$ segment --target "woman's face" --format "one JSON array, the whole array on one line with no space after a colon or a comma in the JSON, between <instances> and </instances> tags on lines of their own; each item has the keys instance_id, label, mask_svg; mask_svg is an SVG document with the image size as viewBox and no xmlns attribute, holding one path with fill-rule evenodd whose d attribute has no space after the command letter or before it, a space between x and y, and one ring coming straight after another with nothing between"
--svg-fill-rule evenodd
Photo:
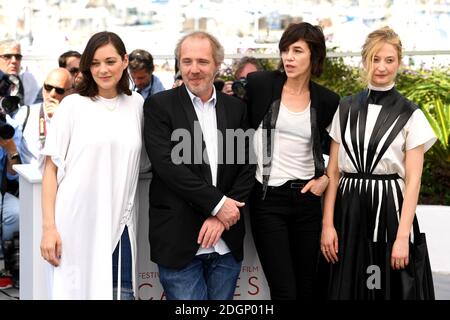
<instances>
[{"instance_id":1,"label":"woman's face","mask_svg":"<svg viewBox=\"0 0 450 320\"><path fill-rule=\"evenodd\" d=\"M285 72L288 78L297 78L307 75L305 76L311 77L311 52L307 43L303 40L299 40L296 42L291 44L285 51L281 52L281 56Z\"/></svg>"},{"instance_id":2,"label":"woman's face","mask_svg":"<svg viewBox=\"0 0 450 320\"><path fill-rule=\"evenodd\" d=\"M98 48L95 52L90 69L92 76L98 87L98 91L99 95L105 98L114 98L117 94L117 85L128 65L128 57L126 54L123 60L121 56L120 56L114 46L110 43Z\"/></svg>"},{"instance_id":3,"label":"woman's face","mask_svg":"<svg viewBox=\"0 0 450 320\"><path fill-rule=\"evenodd\" d=\"M380 87L387 86L393 83L395 80L396 75L399 68L400 62L398 58L398 53L395 47L389 43L385 43L375 55L372 66L372 73L370 81L372 85Z\"/></svg>"}]
</instances>

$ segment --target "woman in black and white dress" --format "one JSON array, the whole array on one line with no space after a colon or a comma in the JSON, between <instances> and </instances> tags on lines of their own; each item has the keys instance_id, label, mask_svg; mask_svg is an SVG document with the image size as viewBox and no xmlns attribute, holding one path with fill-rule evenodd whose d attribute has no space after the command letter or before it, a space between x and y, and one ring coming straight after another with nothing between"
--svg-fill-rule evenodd
<instances>
[{"instance_id":1,"label":"woman in black and white dress","mask_svg":"<svg viewBox=\"0 0 450 320\"><path fill-rule=\"evenodd\" d=\"M435 142L436 138L422 111L413 103L401 95L395 88L395 79L401 60L401 43L397 34L387 26L369 34L363 47L362 56L368 80L368 88L355 95L342 99L329 129L332 142L327 172L330 182L325 194L321 249L324 256L332 265L329 294L331 299L403 299L404 280L398 272L409 265L409 244L414 241L413 222L417 225L415 214L420 186L424 154ZM368 287L368 278L374 271L379 269L381 277L380 282Z\"/></svg>"}]
</instances>

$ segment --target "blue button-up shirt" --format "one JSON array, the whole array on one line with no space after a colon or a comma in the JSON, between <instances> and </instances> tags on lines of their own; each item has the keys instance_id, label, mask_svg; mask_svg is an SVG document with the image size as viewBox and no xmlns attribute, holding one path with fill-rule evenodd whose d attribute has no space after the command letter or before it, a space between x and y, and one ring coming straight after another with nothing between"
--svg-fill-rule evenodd
<instances>
[{"instance_id":1,"label":"blue button-up shirt","mask_svg":"<svg viewBox=\"0 0 450 320\"><path fill-rule=\"evenodd\" d=\"M20 148L20 142L22 138L22 124L19 123L8 115L6 115L6 123L7 123L12 126L15 130L15 135L14 133L13 139L16 145L17 150L21 149ZM3 176L3 170L6 170L5 166L7 157L7 153L5 149L1 147L0 148L0 175ZM6 176L8 180L17 180L18 178L18 174L11 174L7 172L6 171Z\"/></svg>"},{"instance_id":2,"label":"blue button-up shirt","mask_svg":"<svg viewBox=\"0 0 450 320\"><path fill-rule=\"evenodd\" d=\"M152 75L152 80L149 85L140 91L139 92L144 99L148 98L148 97L157 93L161 91L164 91L165 89L162 83L158 77L154 75ZM138 91L136 87L134 91Z\"/></svg>"}]
</instances>

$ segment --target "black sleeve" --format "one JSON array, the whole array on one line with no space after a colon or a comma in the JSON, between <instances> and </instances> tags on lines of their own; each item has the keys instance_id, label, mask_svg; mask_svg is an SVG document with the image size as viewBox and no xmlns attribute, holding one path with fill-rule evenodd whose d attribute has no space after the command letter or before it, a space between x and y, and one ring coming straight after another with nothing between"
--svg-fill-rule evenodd
<instances>
[{"instance_id":1,"label":"black sleeve","mask_svg":"<svg viewBox=\"0 0 450 320\"><path fill-rule=\"evenodd\" d=\"M158 102L153 96L145 101L144 106L144 143L151 162L153 170L174 193L182 199L200 209L205 216L209 216L212 211L224 195L222 192L213 186L209 185L202 179L194 173L185 164L173 164L171 157L172 146L171 137L173 130L170 117L167 106L163 106L160 99Z\"/></svg>"},{"instance_id":2,"label":"black sleeve","mask_svg":"<svg viewBox=\"0 0 450 320\"><path fill-rule=\"evenodd\" d=\"M340 97L335 93L329 90L327 97L326 110L322 128L321 127L322 150L324 154L329 155L330 148L331 144L331 138L328 133L326 129L331 123L333 119L335 113L339 105Z\"/></svg>"},{"instance_id":3,"label":"black sleeve","mask_svg":"<svg viewBox=\"0 0 450 320\"><path fill-rule=\"evenodd\" d=\"M226 195L231 198L242 202L246 202L249 196L255 182L256 163L254 165L256 158L253 153L253 135L250 135L248 139L246 139L245 144L245 164L240 165L239 172L236 178L231 191ZM249 127L246 107L244 105L243 110L240 127L245 131L249 130Z\"/></svg>"}]
</instances>

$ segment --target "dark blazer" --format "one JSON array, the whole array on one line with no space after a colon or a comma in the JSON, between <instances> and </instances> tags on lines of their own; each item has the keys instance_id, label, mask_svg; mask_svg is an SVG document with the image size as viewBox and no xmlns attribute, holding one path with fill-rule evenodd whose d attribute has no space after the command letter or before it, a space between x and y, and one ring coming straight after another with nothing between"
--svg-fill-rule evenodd
<instances>
[{"instance_id":1,"label":"dark blazer","mask_svg":"<svg viewBox=\"0 0 450 320\"><path fill-rule=\"evenodd\" d=\"M201 157L206 146L202 138L200 143L194 139L194 121L198 121L194 107L187 92L186 87L182 86L161 92L148 98L144 105L144 141L153 169L153 177L150 188L150 218L149 237L151 249L151 260L166 267L179 268L185 266L193 259L199 247L197 240L199 232L203 223L224 195L238 201L246 202L254 183L255 165L248 165L248 157L245 164L235 164L238 153L237 146L234 146L234 161L219 161L216 188L212 184L210 166ZM248 129L248 123L245 104L236 98L217 92L216 113L218 130L226 137L225 129ZM223 232L222 237L237 260L243 260L244 219L242 218L228 230ZM180 142L185 144L189 150L180 151L176 148L176 154L184 156L181 164L175 164L171 153ZM172 132L177 129L182 129L190 134L191 139L177 138L171 141ZM219 159L227 159L227 151L224 142L221 146L219 138ZM240 154L248 154L249 143L245 143L246 150L239 150Z\"/></svg>"},{"instance_id":2,"label":"dark blazer","mask_svg":"<svg viewBox=\"0 0 450 320\"><path fill-rule=\"evenodd\" d=\"M323 153L328 154L330 146L330 139L328 134L326 128L331 122L339 104L339 96L332 91L312 81L309 84L311 103L311 127L313 150L313 154L316 172L314 177L318 177L324 174L323 159ZM250 127L256 130L260 124L272 103L277 100L281 99L282 88L287 79L286 73L278 71L263 71L251 73L247 76L247 83L246 87L248 103L248 112ZM314 117L312 116L314 111Z\"/></svg>"}]
</instances>

